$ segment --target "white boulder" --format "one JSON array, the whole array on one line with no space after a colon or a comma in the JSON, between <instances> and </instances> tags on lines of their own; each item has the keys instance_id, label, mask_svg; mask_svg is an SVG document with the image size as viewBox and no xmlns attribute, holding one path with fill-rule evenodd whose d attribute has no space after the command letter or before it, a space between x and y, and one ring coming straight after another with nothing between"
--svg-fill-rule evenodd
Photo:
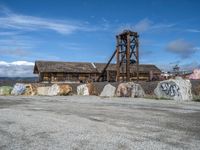
<instances>
[{"instance_id":1,"label":"white boulder","mask_svg":"<svg viewBox=\"0 0 200 150\"><path fill-rule=\"evenodd\" d=\"M78 86L77 87L77 95L89 95L89 90L87 86L87 84L83 84Z\"/></svg>"},{"instance_id":2,"label":"white boulder","mask_svg":"<svg viewBox=\"0 0 200 150\"><path fill-rule=\"evenodd\" d=\"M171 79L159 82L154 92L158 98L162 98L173 99L179 101L188 101L192 100L192 95L191 88L192 86L190 80L185 80L180 77L175 78L177 79Z\"/></svg>"},{"instance_id":3,"label":"white boulder","mask_svg":"<svg viewBox=\"0 0 200 150\"><path fill-rule=\"evenodd\" d=\"M51 87L47 86L45 87L37 87L37 94L40 95L45 96L46 95L47 97L48 93L48 92L50 88Z\"/></svg>"},{"instance_id":4,"label":"white boulder","mask_svg":"<svg viewBox=\"0 0 200 150\"><path fill-rule=\"evenodd\" d=\"M119 97L144 97L145 95L145 93L143 89L140 84L138 84L133 82L129 82L127 83L123 83L119 84L117 90L116 95Z\"/></svg>"},{"instance_id":5,"label":"white boulder","mask_svg":"<svg viewBox=\"0 0 200 150\"><path fill-rule=\"evenodd\" d=\"M116 87L115 87L110 84L108 84L104 86L103 90L100 95L100 96L105 97L114 97L115 95Z\"/></svg>"},{"instance_id":6,"label":"white boulder","mask_svg":"<svg viewBox=\"0 0 200 150\"><path fill-rule=\"evenodd\" d=\"M77 88L77 94L80 95L86 95L84 96L89 95L98 95L95 85L91 82L90 83L79 85Z\"/></svg>"},{"instance_id":7,"label":"white boulder","mask_svg":"<svg viewBox=\"0 0 200 150\"><path fill-rule=\"evenodd\" d=\"M71 91L72 93L72 87L66 84L62 85L54 84L52 86L44 87L38 87L37 90L37 94L40 95L54 96L63 95L69 95L70 93Z\"/></svg>"},{"instance_id":8,"label":"white boulder","mask_svg":"<svg viewBox=\"0 0 200 150\"><path fill-rule=\"evenodd\" d=\"M129 89L130 87L131 91L131 97L144 97L145 95L145 93L143 89L140 84L139 84L132 82L128 82L127 84Z\"/></svg>"},{"instance_id":9,"label":"white boulder","mask_svg":"<svg viewBox=\"0 0 200 150\"><path fill-rule=\"evenodd\" d=\"M59 86L57 84L53 84L48 90L48 95L50 96L54 96L58 95L58 94L60 90Z\"/></svg>"}]
</instances>

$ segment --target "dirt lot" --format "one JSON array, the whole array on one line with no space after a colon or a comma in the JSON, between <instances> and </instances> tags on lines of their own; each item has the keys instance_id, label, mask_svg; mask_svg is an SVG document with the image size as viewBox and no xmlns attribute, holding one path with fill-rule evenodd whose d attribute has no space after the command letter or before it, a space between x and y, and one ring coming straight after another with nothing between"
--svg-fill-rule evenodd
<instances>
[{"instance_id":1,"label":"dirt lot","mask_svg":"<svg viewBox=\"0 0 200 150\"><path fill-rule=\"evenodd\" d=\"M177 102L166 100L155 100L124 98L102 98L93 96L89 96L45 97L41 97L37 96L33 97L14 97L0 97L0 149L3 150L43 150L48 149L52 150L75 149L129 149L194 149L199 149L200 143L200 103L192 102L177 103Z\"/></svg>"}]
</instances>

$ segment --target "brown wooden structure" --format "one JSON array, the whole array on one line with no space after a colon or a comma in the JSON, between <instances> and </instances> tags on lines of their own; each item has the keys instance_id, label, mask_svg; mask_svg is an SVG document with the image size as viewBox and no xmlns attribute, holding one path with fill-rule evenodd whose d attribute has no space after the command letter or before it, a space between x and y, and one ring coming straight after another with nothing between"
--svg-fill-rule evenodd
<instances>
[{"instance_id":1,"label":"brown wooden structure","mask_svg":"<svg viewBox=\"0 0 200 150\"><path fill-rule=\"evenodd\" d=\"M98 81L103 80L103 76L105 76L106 71L114 57L116 54L116 70L117 74L116 77L116 81L120 81L121 80L125 81L130 81L135 75L131 74L131 65L133 65L134 63L136 75L137 76L137 82L139 79L139 41L138 39L139 37L137 32L135 32L128 30L123 30L125 31L116 36L116 49L103 70L98 79L97 79Z\"/></svg>"},{"instance_id":2,"label":"brown wooden structure","mask_svg":"<svg viewBox=\"0 0 200 150\"><path fill-rule=\"evenodd\" d=\"M66 62L46 61L36 61L35 63L34 70L34 74L38 74L39 76L39 81L42 82L84 82L90 79L90 80L97 81L98 77L100 76L104 69L107 64L105 63L99 63L79 62ZM161 72L155 65L145 64L140 64L139 67L140 80L149 80L150 74L150 72L153 72L154 76L160 76ZM107 68L102 78L102 81L116 81L117 72L116 69L116 64L110 64ZM134 64L130 64L130 80L137 80L137 75L136 70L137 66ZM124 74L122 70L120 70L120 76L122 77Z\"/></svg>"},{"instance_id":3,"label":"brown wooden structure","mask_svg":"<svg viewBox=\"0 0 200 150\"><path fill-rule=\"evenodd\" d=\"M122 80L130 81L131 76L130 67L131 64L135 64L136 67L135 70L137 76L137 80L139 80L139 54L138 50L139 46L138 36L137 32L133 32L128 30L125 30L124 32L116 36L117 42L116 55L117 67L116 65L117 75L117 81L119 81L121 76L122 75ZM121 73L122 71L122 74Z\"/></svg>"}]
</instances>

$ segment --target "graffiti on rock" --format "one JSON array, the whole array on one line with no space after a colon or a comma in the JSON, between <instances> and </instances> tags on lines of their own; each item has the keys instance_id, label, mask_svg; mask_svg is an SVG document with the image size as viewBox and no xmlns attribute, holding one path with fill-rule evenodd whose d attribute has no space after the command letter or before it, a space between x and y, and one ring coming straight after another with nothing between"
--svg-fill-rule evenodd
<instances>
[{"instance_id":1,"label":"graffiti on rock","mask_svg":"<svg viewBox=\"0 0 200 150\"><path fill-rule=\"evenodd\" d=\"M175 84L171 83L162 83L161 85L161 89L167 96L174 97L175 96L179 96L179 92L180 88Z\"/></svg>"}]
</instances>

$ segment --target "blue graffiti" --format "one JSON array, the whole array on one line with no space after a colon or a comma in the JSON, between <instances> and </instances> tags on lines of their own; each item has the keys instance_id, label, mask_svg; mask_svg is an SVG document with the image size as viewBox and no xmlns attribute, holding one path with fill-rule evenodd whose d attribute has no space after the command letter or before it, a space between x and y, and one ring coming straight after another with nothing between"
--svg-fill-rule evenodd
<instances>
[{"instance_id":1,"label":"blue graffiti","mask_svg":"<svg viewBox=\"0 0 200 150\"><path fill-rule=\"evenodd\" d=\"M179 92L180 88L175 84L171 83L162 83L161 86L161 90L167 95L171 97L178 96L179 96Z\"/></svg>"}]
</instances>

